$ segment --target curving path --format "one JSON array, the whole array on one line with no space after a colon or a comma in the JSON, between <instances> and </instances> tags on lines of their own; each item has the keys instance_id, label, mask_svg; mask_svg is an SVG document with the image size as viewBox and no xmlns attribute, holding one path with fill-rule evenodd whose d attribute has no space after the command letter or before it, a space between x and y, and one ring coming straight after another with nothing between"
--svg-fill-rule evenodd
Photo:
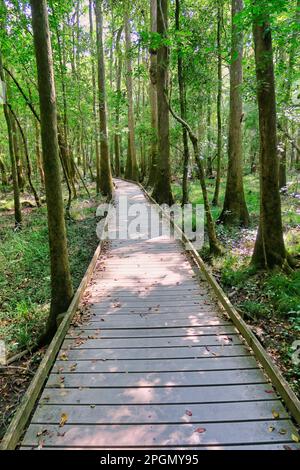
<instances>
[{"instance_id":1,"label":"curving path","mask_svg":"<svg viewBox=\"0 0 300 470\"><path fill-rule=\"evenodd\" d=\"M77 449L150 448L191 449L287 449L300 447L291 439L295 429L286 411L254 357L233 325L220 310L207 284L195 270L180 243L165 236L142 240L112 240L101 255L81 306L81 314L77 316L65 339L22 443L22 449L42 448ZM140 187L117 179L116 205L121 195L127 195L130 204L141 202L150 206ZM110 231L114 234L127 227L129 221L124 216Z\"/></svg>"}]
</instances>

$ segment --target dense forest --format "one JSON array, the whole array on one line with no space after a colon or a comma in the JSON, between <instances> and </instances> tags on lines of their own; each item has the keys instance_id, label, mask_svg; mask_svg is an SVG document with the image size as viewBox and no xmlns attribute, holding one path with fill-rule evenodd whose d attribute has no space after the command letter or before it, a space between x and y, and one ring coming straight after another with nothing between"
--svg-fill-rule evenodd
<instances>
[{"instance_id":1,"label":"dense forest","mask_svg":"<svg viewBox=\"0 0 300 470\"><path fill-rule=\"evenodd\" d=\"M295 341L300 339L300 126L300 73L300 0L30 0L0 0L0 76L1 80L0 157L0 338L5 341L7 355L18 365L0 376L4 431L49 341L56 331L59 316L65 312L86 270L98 242L96 234L96 209L100 202L109 201L113 194L116 176L141 183L159 204L203 204L206 218L205 243L200 254L241 315L280 368L296 393L300 393L300 371L295 356Z\"/></svg>"}]
</instances>

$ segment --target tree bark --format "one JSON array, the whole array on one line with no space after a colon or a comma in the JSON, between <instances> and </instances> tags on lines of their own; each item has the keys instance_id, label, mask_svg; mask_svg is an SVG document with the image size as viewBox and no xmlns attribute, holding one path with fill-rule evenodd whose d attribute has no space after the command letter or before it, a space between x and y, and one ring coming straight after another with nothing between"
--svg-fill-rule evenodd
<instances>
[{"instance_id":1,"label":"tree bark","mask_svg":"<svg viewBox=\"0 0 300 470\"><path fill-rule=\"evenodd\" d=\"M242 62L243 58L243 33L238 28L235 22L236 17L243 9L243 0L232 0L232 37L231 56L230 79L230 107L229 126L228 149L228 161L227 180L223 210L219 218L219 222L228 225L233 225L248 226L249 222L249 216L245 199L243 183L242 156L242 122L243 116L241 90L243 78Z\"/></svg>"},{"instance_id":2,"label":"tree bark","mask_svg":"<svg viewBox=\"0 0 300 470\"><path fill-rule=\"evenodd\" d=\"M287 261L287 255L284 244L282 223L281 208L278 180L277 132L276 125L276 109L275 86L273 58L272 39L268 13L264 11L253 18L253 30L257 83L257 97L259 112L260 150L260 218L258 231L252 261L254 265L266 269L284 265ZM256 0L257 7L260 8L258 0Z\"/></svg>"},{"instance_id":3,"label":"tree bark","mask_svg":"<svg viewBox=\"0 0 300 470\"><path fill-rule=\"evenodd\" d=\"M174 118L180 123L185 126L191 141L193 148L195 161L197 166L198 176L200 183L202 191L205 212L206 216L208 237L209 239L210 253L217 256L222 254L223 250L217 238L215 227L210 207L206 185L205 178L205 173L201 158L200 156L199 143L198 139L193 131L186 121L185 121L179 116L174 112L170 104L168 102L168 108Z\"/></svg>"},{"instance_id":4,"label":"tree bark","mask_svg":"<svg viewBox=\"0 0 300 470\"><path fill-rule=\"evenodd\" d=\"M89 0L89 12L90 34L90 41L91 63L92 76L93 98L93 116L94 136L94 140L96 159L96 191L98 195L100 192L100 155L99 140L98 136L99 130L97 113L96 98L96 75L94 57L95 53L94 40L93 12L93 0Z\"/></svg>"},{"instance_id":5,"label":"tree bark","mask_svg":"<svg viewBox=\"0 0 300 470\"><path fill-rule=\"evenodd\" d=\"M7 170L6 166L3 160L1 154L0 156L0 168L1 178L2 186L5 187L8 185Z\"/></svg>"},{"instance_id":6,"label":"tree bark","mask_svg":"<svg viewBox=\"0 0 300 470\"><path fill-rule=\"evenodd\" d=\"M66 312L72 298L73 292L69 264L62 192L59 164L57 129L56 96L55 90L52 53L48 17L47 4L45 0L30 0L32 15L32 24L38 75L38 86L40 105L41 131L47 206L51 272L51 305L45 333L42 339L46 342L52 338L57 328L57 315Z\"/></svg>"},{"instance_id":7,"label":"tree bark","mask_svg":"<svg viewBox=\"0 0 300 470\"><path fill-rule=\"evenodd\" d=\"M183 166L182 189L182 205L189 203L188 182L188 169L190 156L189 155L188 138L188 134L185 126L182 126L183 152ZM186 95L184 79L182 54L179 45L177 52L177 64L178 80L179 90L180 112L181 118L186 121ZM180 32L180 0L176 0L175 19L175 26L177 31Z\"/></svg>"},{"instance_id":8,"label":"tree bark","mask_svg":"<svg viewBox=\"0 0 300 470\"><path fill-rule=\"evenodd\" d=\"M13 180L14 204L14 208L15 228L21 228L22 222L22 217L20 199L20 192L19 188L18 181L17 167L15 158L13 140L12 131L11 114L7 103L5 101L3 105L4 114L6 122L8 135L9 151L10 155L12 176ZM1 49L0 51L0 78L4 84L5 82L4 71L2 61Z\"/></svg>"},{"instance_id":9,"label":"tree bark","mask_svg":"<svg viewBox=\"0 0 300 470\"><path fill-rule=\"evenodd\" d=\"M155 184L152 195L159 204L167 204L172 205L174 201L171 188L170 155L169 128L169 111L167 99L168 89L168 73L169 53L167 45L164 43L167 37L168 19L168 0L157 0L157 31L160 35L162 42L159 47L157 53L157 92L158 114L158 165Z\"/></svg>"},{"instance_id":10,"label":"tree bark","mask_svg":"<svg viewBox=\"0 0 300 470\"><path fill-rule=\"evenodd\" d=\"M132 72L131 45L131 36L129 14L129 2L126 0L124 12L125 41L126 47L126 86L127 90L128 110L128 127L129 131L128 148L126 168L126 172L125 174L126 178L136 181L138 181L139 177L139 173L137 163L135 143L135 129L134 114L133 95Z\"/></svg>"},{"instance_id":11,"label":"tree bark","mask_svg":"<svg viewBox=\"0 0 300 470\"><path fill-rule=\"evenodd\" d=\"M149 86L149 93L151 113L151 138L150 161L150 169L149 173L148 186L153 187L155 183L157 171L158 151L158 138L157 134L158 128L158 120L157 97L157 52L155 48L150 47L150 64L149 75L150 79ZM150 8L151 34L157 33L157 0L151 0Z\"/></svg>"},{"instance_id":12,"label":"tree bark","mask_svg":"<svg viewBox=\"0 0 300 470\"><path fill-rule=\"evenodd\" d=\"M219 202L219 197L221 177L221 170L222 148L222 112L221 108L222 102L222 34L223 12L223 0L218 0L217 13L218 18L217 21L217 55L218 81L217 104L217 166L217 170L215 186L215 190L212 202L212 205L218 206Z\"/></svg>"},{"instance_id":13,"label":"tree bark","mask_svg":"<svg viewBox=\"0 0 300 470\"><path fill-rule=\"evenodd\" d=\"M297 39L299 35L298 29L294 28L292 34L292 40L291 47L289 52L288 69L287 77L284 83L285 92L284 99L284 105L287 109L289 107L291 99L292 85L294 76L295 62L295 58L297 50ZM285 187L287 183L287 148L288 138L287 133L283 132L283 136L281 144L280 160L279 169L279 188ZM300 19L300 0L297 0L295 16L295 22L299 29ZM283 116L281 128L288 129L289 120L287 116Z\"/></svg>"},{"instance_id":14,"label":"tree bark","mask_svg":"<svg viewBox=\"0 0 300 470\"><path fill-rule=\"evenodd\" d=\"M17 116L13 110L11 106L9 106L10 108L11 113L19 129L22 138L24 149L27 167L27 174L28 182L36 203L37 207L41 207L41 203L39 197L32 180L32 171L30 159L28 149L26 137L20 122Z\"/></svg>"},{"instance_id":15,"label":"tree bark","mask_svg":"<svg viewBox=\"0 0 300 470\"><path fill-rule=\"evenodd\" d=\"M21 193L25 192L24 191L25 185L25 180L23 172L23 168L21 152L18 132L15 120L12 115L10 105L9 107L9 111L11 114L11 123L12 133L14 152L16 164L17 173L18 181L18 185Z\"/></svg>"},{"instance_id":16,"label":"tree bark","mask_svg":"<svg viewBox=\"0 0 300 470\"><path fill-rule=\"evenodd\" d=\"M113 188L108 141L107 126L106 98L105 75L104 53L103 42L103 27L102 4L102 0L95 0L95 10L97 30L97 44L98 66L98 82L99 104L100 132L100 149L101 153L100 186L101 193L109 199L111 199Z\"/></svg>"},{"instance_id":17,"label":"tree bark","mask_svg":"<svg viewBox=\"0 0 300 470\"><path fill-rule=\"evenodd\" d=\"M40 179L42 188L46 187L45 186L45 180L44 171L42 163L42 159L40 147L40 137L39 124L36 119L34 119L35 133L35 141L36 157L37 165L40 176Z\"/></svg>"},{"instance_id":18,"label":"tree bark","mask_svg":"<svg viewBox=\"0 0 300 470\"><path fill-rule=\"evenodd\" d=\"M120 164L120 110L121 90L122 68L122 54L120 44L123 27L120 27L117 34L116 41L116 61L115 59L116 67L116 94L115 121L114 143L115 159L115 172L116 176L120 176L121 171Z\"/></svg>"}]
</instances>

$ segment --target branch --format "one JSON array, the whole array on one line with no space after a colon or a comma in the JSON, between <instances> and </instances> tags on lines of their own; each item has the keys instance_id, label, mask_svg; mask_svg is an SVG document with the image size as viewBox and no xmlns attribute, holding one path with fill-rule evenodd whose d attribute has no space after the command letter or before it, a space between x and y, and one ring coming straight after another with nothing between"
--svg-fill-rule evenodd
<instances>
[{"instance_id":1,"label":"branch","mask_svg":"<svg viewBox=\"0 0 300 470\"><path fill-rule=\"evenodd\" d=\"M40 121L40 119L33 105L27 96L18 82L10 71L4 66L3 67L3 68L8 74L12 79L15 84L23 97L26 103L29 107L32 112L38 121L39 123Z\"/></svg>"},{"instance_id":2,"label":"branch","mask_svg":"<svg viewBox=\"0 0 300 470\"><path fill-rule=\"evenodd\" d=\"M174 118L176 120L186 129L189 135L192 142L194 143L198 141L198 140L196 136L187 122L183 120L180 116L175 113L171 105L166 92L165 93L165 97L167 102L168 108L171 114Z\"/></svg>"}]
</instances>

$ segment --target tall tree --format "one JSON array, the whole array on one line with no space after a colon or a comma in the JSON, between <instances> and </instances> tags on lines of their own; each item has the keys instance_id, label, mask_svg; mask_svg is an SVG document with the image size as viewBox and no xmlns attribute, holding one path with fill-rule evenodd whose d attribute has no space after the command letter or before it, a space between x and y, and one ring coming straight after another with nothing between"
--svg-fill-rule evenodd
<instances>
[{"instance_id":1,"label":"tall tree","mask_svg":"<svg viewBox=\"0 0 300 470\"><path fill-rule=\"evenodd\" d=\"M126 86L127 90L128 110L128 149L127 156L126 169L125 174L126 178L137 181L139 176L136 154L135 137L134 107L133 100L133 93L132 70L132 61L131 56L132 52L131 39L131 30L129 14L129 0L125 0L124 17L125 38L126 52Z\"/></svg>"},{"instance_id":2,"label":"tall tree","mask_svg":"<svg viewBox=\"0 0 300 470\"><path fill-rule=\"evenodd\" d=\"M241 88L243 77L242 61L243 59L243 33L236 23L236 17L243 9L243 0L232 0L232 34L231 55L230 78L230 108L229 125L228 148L228 159L227 182L223 209L218 221L227 224L235 224L245 226L249 225L249 216L246 204L243 185L242 154L242 122L243 118Z\"/></svg>"},{"instance_id":3,"label":"tall tree","mask_svg":"<svg viewBox=\"0 0 300 470\"><path fill-rule=\"evenodd\" d=\"M223 12L223 0L218 0L217 9L217 58L218 80L217 103L217 172L216 179L215 190L212 202L213 206L217 206L219 202L219 198L221 174L222 143L222 108L221 110L222 102L222 34Z\"/></svg>"},{"instance_id":4,"label":"tall tree","mask_svg":"<svg viewBox=\"0 0 300 470\"><path fill-rule=\"evenodd\" d=\"M54 79L47 5L46 0L31 0L32 22L38 77L38 86L40 106L41 132L47 206L51 272L51 305L45 335L42 340L47 341L51 339L57 328L57 316L66 311L72 298L73 293L68 256L62 192L59 164L57 126L56 97Z\"/></svg>"},{"instance_id":5,"label":"tall tree","mask_svg":"<svg viewBox=\"0 0 300 470\"><path fill-rule=\"evenodd\" d=\"M255 12L253 19L253 35L254 39L257 85L257 97L259 112L260 150L260 220L252 261L255 265L265 268L272 268L276 266L283 266L287 261L287 255L284 244L281 211L281 203L279 191L278 176L277 135L277 130L275 84L273 59L272 36L268 10L269 6L265 1L261 4L259 0L255 0Z\"/></svg>"},{"instance_id":6,"label":"tall tree","mask_svg":"<svg viewBox=\"0 0 300 470\"><path fill-rule=\"evenodd\" d=\"M122 69L122 53L120 44L123 27L120 27L117 33L116 42L116 57L115 61L116 77L116 93L115 116L114 144L115 160L114 164L115 172L115 176L120 176L121 172L120 160L121 156L121 145L120 125L121 91Z\"/></svg>"},{"instance_id":7,"label":"tall tree","mask_svg":"<svg viewBox=\"0 0 300 470\"><path fill-rule=\"evenodd\" d=\"M185 127L186 126L182 126L183 150L183 165L182 188L182 205L187 204L189 200L188 187L188 176L189 156L188 137L188 133ZM186 121L186 95L184 79L182 51L179 44L177 51L177 66L178 80L179 90L180 112L181 118ZM175 23L176 31L179 32L180 30L180 0L176 0L175 19Z\"/></svg>"},{"instance_id":8,"label":"tall tree","mask_svg":"<svg viewBox=\"0 0 300 470\"><path fill-rule=\"evenodd\" d=\"M9 108L4 96L3 109L6 122L8 139L9 147L9 151L11 163L11 168L13 183L14 203L15 228L20 228L22 223L22 217L20 199L20 194L18 178L17 167L14 149L13 139L12 124L12 117ZM5 81L3 65L2 60L1 49L0 52L0 79L5 87ZM1 22L1 28L3 27L2 20Z\"/></svg>"},{"instance_id":9,"label":"tall tree","mask_svg":"<svg viewBox=\"0 0 300 470\"><path fill-rule=\"evenodd\" d=\"M103 23L102 4L102 0L96 0L95 3L96 27L97 31L97 44L98 66L98 82L99 104L100 130L101 169L100 174L100 187L101 193L109 198L112 196L113 186L112 180L110 160L108 140L107 125L106 98L105 75L104 53L103 42Z\"/></svg>"},{"instance_id":10,"label":"tall tree","mask_svg":"<svg viewBox=\"0 0 300 470\"><path fill-rule=\"evenodd\" d=\"M151 46L150 49L150 67L149 72L150 78L149 89L149 93L151 112L151 138L150 161L150 167L148 183L149 186L153 187L155 182L157 170L158 150L157 132L158 126L157 92L157 50ZM154 36L157 31L157 0L151 0L150 6L150 10L151 32Z\"/></svg>"},{"instance_id":11,"label":"tall tree","mask_svg":"<svg viewBox=\"0 0 300 470\"><path fill-rule=\"evenodd\" d=\"M158 113L158 164L155 185L153 191L153 196L159 204L165 203L171 205L173 204L173 197L171 187L170 158L169 123L169 110L167 98L168 88L168 75L169 53L166 41L168 32L168 0L157 0L157 31L160 35L161 41L157 53L157 91Z\"/></svg>"},{"instance_id":12,"label":"tall tree","mask_svg":"<svg viewBox=\"0 0 300 470\"><path fill-rule=\"evenodd\" d=\"M94 56L95 49L94 44L94 37L93 14L93 0L89 0L89 13L90 35L90 41L91 63L92 80L93 94L93 109L94 141L96 157L96 190L97 194L100 193L100 156L99 141L98 137L99 133L98 128L99 128L98 121L96 101L96 78Z\"/></svg>"}]
</instances>

